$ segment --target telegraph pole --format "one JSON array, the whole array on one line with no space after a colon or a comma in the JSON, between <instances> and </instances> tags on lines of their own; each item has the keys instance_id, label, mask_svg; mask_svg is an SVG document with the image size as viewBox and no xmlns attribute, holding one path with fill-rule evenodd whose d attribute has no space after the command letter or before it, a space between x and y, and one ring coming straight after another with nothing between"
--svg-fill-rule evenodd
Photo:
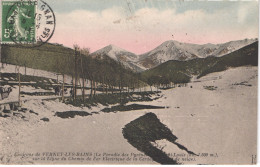
<instances>
[{"instance_id":1,"label":"telegraph pole","mask_svg":"<svg viewBox=\"0 0 260 167\"><path fill-rule=\"evenodd\" d=\"M65 76L63 72L63 78L62 91L62 100L64 103L64 88Z\"/></svg>"},{"instance_id":2,"label":"telegraph pole","mask_svg":"<svg viewBox=\"0 0 260 167\"><path fill-rule=\"evenodd\" d=\"M77 93L77 74L78 76L77 69L77 51L78 47L76 45L75 50L75 84L74 95L74 99L76 99Z\"/></svg>"},{"instance_id":3,"label":"telegraph pole","mask_svg":"<svg viewBox=\"0 0 260 167\"><path fill-rule=\"evenodd\" d=\"M21 90L21 86L20 73L20 66L18 69L18 76L19 88L18 99L19 107L21 107L21 92L20 94Z\"/></svg>"}]
</instances>

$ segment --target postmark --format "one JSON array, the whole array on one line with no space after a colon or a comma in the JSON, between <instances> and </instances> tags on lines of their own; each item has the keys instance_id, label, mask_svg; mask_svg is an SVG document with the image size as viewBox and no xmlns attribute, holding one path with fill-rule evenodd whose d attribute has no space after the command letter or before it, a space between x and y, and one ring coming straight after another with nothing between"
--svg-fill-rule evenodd
<instances>
[{"instance_id":1,"label":"postmark","mask_svg":"<svg viewBox=\"0 0 260 167\"><path fill-rule=\"evenodd\" d=\"M35 47L40 46L49 41L54 34L56 22L54 13L50 6L45 2L41 0L27 0L25 1L22 0L18 1L3 1L2 4L2 43L14 44L19 45L23 47Z\"/></svg>"}]
</instances>

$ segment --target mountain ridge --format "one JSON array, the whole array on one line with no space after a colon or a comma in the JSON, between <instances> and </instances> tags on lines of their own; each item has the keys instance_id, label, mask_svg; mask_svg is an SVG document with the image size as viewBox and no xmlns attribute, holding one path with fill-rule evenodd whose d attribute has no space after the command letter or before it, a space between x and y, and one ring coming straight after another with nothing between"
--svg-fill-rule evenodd
<instances>
[{"instance_id":1,"label":"mountain ridge","mask_svg":"<svg viewBox=\"0 0 260 167\"><path fill-rule=\"evenodd\" d=\"M139 55L140 58L138 63L143 66L147 68L152 68L165 62L171 60L176 60L185 61L197 58L205 58L210 56L219 57L223 56L236 50L253 43L254 42L259 40L257 39L243 39L245 40L231 41L220 44L209 44L211 43L201 45L197 44L186 43L182 43L174 40L166 41L154 49L150 51L143 54Z\"/></svg>"},{"instance_id":2,"label":"mountain ridge","mask_svg":"<svg viewBox=\"0 0 260 167\"><path fill-rule=\"evenodd\" d=\"M104 55L108 56L111 58L122 63L127 67L137 72L140 72L157 66L161 64L170 60L174 60L185 61L194 59L199 58L205 58L211 56L216 57L220 57L235 51L254 42L259 40L255 38L253 39L247 39L231 41L225 43L215 44L210 43L204 44L197 44L181 42L174 40L169 40L164 42L155 48L142 54L136 54L111 44L100 49L90 54L91 56Z\"/></svg>"},{"instance_id":3,"label":"mountain ridge","mask_svg":"<svg viewBox=\"0 0 260 167\"><path fill-rule=\"evenodd\" d=\"M229 68L252 65L250 66L258 66L258 41L253 43L221 57L215 57L211 56L204 58L198 58L186 61L172 60L166 62L155 67L145 71L141 73L142 78L150 85L158 84L162 83L166 83L166 84L171 82L176 83L185 83L190 82L191 78L195 77L199 78L206 75L210 73L224 71Z\"/></svg>"}]
</instances>

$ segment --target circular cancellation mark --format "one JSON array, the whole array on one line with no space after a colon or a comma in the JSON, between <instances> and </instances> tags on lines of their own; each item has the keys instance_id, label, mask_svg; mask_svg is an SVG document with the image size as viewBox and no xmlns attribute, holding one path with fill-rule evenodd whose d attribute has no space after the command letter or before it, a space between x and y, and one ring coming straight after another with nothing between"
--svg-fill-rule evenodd
<instances>
[{"instance_id":1,"label":"circular cancellation mark","mask_svg":"<svg viewBox=\"0 0 260 167\"><path fill-rule=\"evenodd\" d=\"M13 43L22 47L38 47L46 43L50 40L54 33L56 24L56 21L54 13L50 6L45 2L41 0L34 1L30 0L26 1L21 1L15 2L10 6L6 15L6 20L5 33L6 37L6 41L2 40L4 44L4 42L9 43Z\"/></svg>"}]
</instances>

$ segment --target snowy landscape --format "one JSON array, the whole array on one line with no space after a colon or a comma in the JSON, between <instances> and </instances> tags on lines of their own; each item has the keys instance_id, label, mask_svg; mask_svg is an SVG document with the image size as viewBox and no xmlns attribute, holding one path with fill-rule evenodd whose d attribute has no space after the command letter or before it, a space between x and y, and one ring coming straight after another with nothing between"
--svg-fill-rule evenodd
<instances>
[{"instance_id":1,"label":"snowy landscape","mask_svg":"<svg viewBox=\"0 0 260 167\"><path fill-rule=\"evenodd\" d=\"M172 154L178 154L180 159L176 159L177 163L184 164L248 164L251 160L251 155L256 154L257 102L257 87L258 67L247 66L245 67L231 68L225 71L221 72L212 73L199 79L194 79L184 87L174 87L149 96L154 101L130 102L124 104L125 106L133 104L159 106L163 108L159 109L146 109L127 111L101 112L106 106L99 104L90 108L86 107L78 107L62 103L59 99L49 100L47 99L54 96L37 98L29 96L24 97L24 101L22 105L24 111L14 111L7 113L2 113L1 122L1 149L0 159L2 164L61 164L66 163L81 164L85 163L106 164L154 164L158 163L148 157L144 158L144 154L128 143L128 140L123 136L122 131L126 124L148 113L154 113L158 118L162 124L166 125L177 138L177 142L183 145L189 150L196 154L188 159L182 159L187 152L177 147L172 143L165 139L157 140L150 143L167 154L172 158L177 158ZM139 161L111 161L104 159L98 161L74 160L60 161L42 160L34 161L28 153L36 153L39 152L79 152L104 153L111 154L108 158L115 157L114 153L134 155L137 155ZM66 112L69 111L88 113L83 116L77 115L66 118L58 117L56 113ZM38 73L38 70L27 69L29 75L35 71L34 75L40 75L55 80L54 73ZM10 95L9 100L15 100L15 93L17 96L17 87L13 87L13 91ZM33 89L29 86L24 86L21 90L28 91L46 91L39 89ZM3 70L5 73L12 72L12 65L7 65ZM200 155L206 153L214 155L208 159ZM116 106L116 104L108 107Z\"/></svg>"},{"instance_id":2,"label":"snowy landscape","mask_svg":"<svg viewBox=\"0 0 260 167\"><path fill-rule=\"evenodd\" d=\"M7 165L257 165L258 90L259 34L259 1L217 1L207 2L203 1L169 0L96 0L67 0L63 1L53 0L18 0L14 1L4 0L0 4L1 11L0 56L0 165Z\"/></svg>"}]
</instances>

